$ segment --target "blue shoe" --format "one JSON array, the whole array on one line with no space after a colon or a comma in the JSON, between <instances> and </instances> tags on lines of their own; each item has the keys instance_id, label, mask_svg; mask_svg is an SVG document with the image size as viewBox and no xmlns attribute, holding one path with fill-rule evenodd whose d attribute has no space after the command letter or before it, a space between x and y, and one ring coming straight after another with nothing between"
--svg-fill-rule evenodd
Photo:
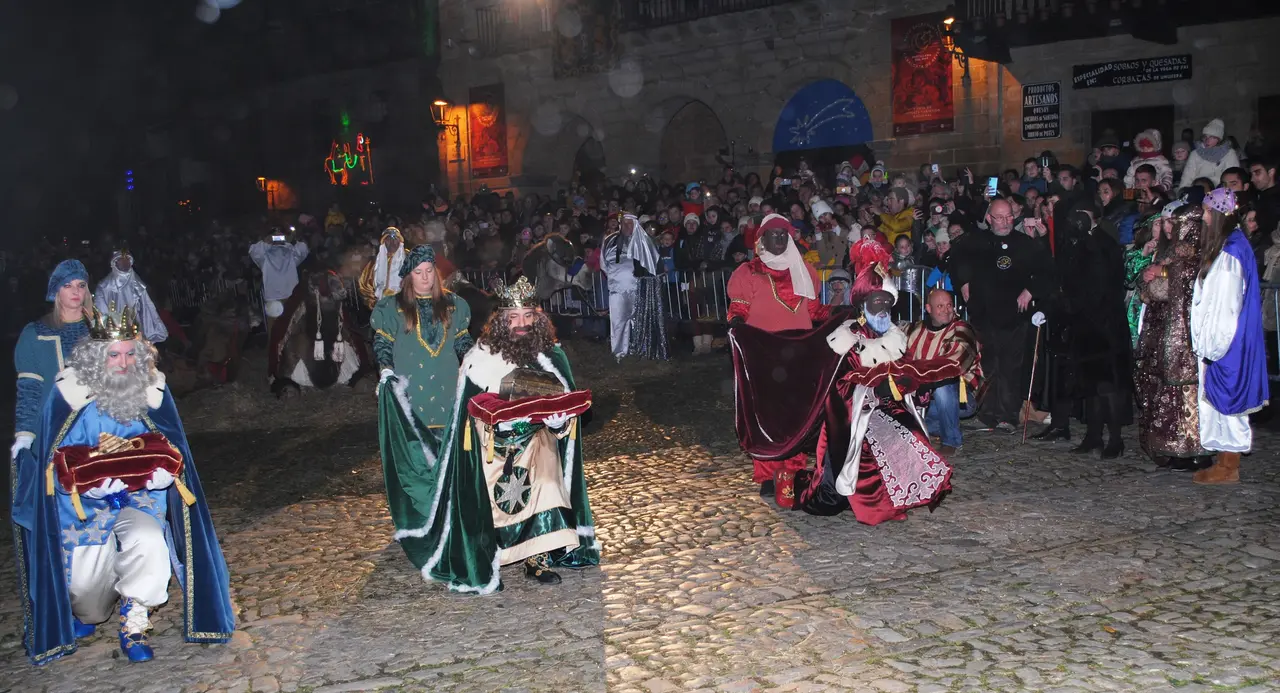
<instances>
[{"instance_id":1,"label":"blue shoe","mask_svg":"<svg viewBox=\"0 0 1280 693\"><path fill-rule=\"evenodd\" d=\"M87 638L93 636L96 632L96 625L82 623L77 617L73 621L73 629L75 638L78 639Z\"/></svg>"},{"instance_id":2,"label":"blue shoe","mask_svg":"<svg viewBox=\"0 0 1280 693\"><path fill-rule=\"evenodd\" d=\"M154 660L154 653L149 644L145 629L141 632L135 633L128 633L126 628L129 612L134 606L133 600L127 598L121 602L120 615L120 628L119 635L121 649L131 663L144 662ZM143 618L145 621L145 609Z\"/></svg>"}]
</instances>

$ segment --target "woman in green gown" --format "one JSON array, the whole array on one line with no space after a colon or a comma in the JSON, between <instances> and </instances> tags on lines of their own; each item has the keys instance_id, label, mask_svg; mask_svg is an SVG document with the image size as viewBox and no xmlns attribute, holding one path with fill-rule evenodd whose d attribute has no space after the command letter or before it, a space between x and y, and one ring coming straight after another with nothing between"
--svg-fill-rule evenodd
<instances>
[{"instance_id":1,"label":"woman in green gown","mask_svg":"<svg viewBox=\"0 0 1280 693\"><path fill-rule=\"evenodd\" d=\"M442 286L442 279L436 271L434 248L423 244L410 251L400 269L402 280L399 294L383 298L375 306L371 320L374 336L374 350L381 372L379 388L380 444L389 509L397 530L395 537L419 570L429 557L421 549L422 537L409 528L423 527L431 514L437 481L438 459L452 416L457 393L459 361L474 343L469 331L470 309L467 303Z\"/></svg>"}]
</instances>

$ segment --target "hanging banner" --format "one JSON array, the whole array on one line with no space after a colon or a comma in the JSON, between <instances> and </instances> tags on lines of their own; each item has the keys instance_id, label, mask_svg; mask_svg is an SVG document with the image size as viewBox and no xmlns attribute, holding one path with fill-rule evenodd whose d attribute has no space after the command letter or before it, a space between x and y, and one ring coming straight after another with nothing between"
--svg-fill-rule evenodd
<instances>
[{"instance_id":1,"label":"hanging banner","mask_svg":"<svg viewBox=\"0 0 1280 693\"><path fill-rule=\"evenodd\" d=\"M1059 138L1061 134L1061 82L1050 83L1028 84L1022 86L1022 139L1026 141Z\"/></svg>"},{"instance_id":2,"label":"hanging banner","mask_svg":"<svg viewBox=\"0 0 1280 693\"><path fill-rule=\"evenodd\" d=\"M1073 66L1073 89L1082 89L1128 85L1177 80L1186 80L1192 78L1192 56L1187 54L1164 57Z\"/></svg>"},{"instance_id":3,"label":"hanging banner","mask_svg":"<svg viewBox=\"0 0 1280 693\"><path fill-rule=\"evenodd\" d=\"M508 158L506 119L503 83L474 88L470 89L469 128L471 165L473 178L490 178L508 176Z\"/></svg>"},{"instance_id":4,"label":"hanging banner","mask_svg":"<svg viewBox=\"0 0 1280 693\"><path fill-rule=\"evenodd\" d=\"M952 85L952 56L943 46L941 32L943 12L895 19L891 23L893 131L894 137L954 131L954 103Z\"/></svg>"}]
</instances>

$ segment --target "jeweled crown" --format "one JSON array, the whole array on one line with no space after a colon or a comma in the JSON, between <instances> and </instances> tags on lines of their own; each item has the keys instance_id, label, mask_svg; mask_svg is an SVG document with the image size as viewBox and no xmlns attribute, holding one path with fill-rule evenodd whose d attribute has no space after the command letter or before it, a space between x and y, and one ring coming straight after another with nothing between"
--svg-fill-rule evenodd
<instances>
[{"instance_id":1,"label":"jeweled crown","mask_svg":"<svg viewBox=\"0 0 1280 693\"><path fill-rule=\"evenodd\" d=\"M510 285L500 285L496 291L501 308L535 308L539 306L534 287L525 276L521 276L516 282Z\"/></svg>"},{"instance_id":2,"label":"jeweled crown","mask_svg":"<svg viewBox=\"0 0 1280 693\"><path fill-rule=\"evenodd\" d=\"M86 309L86 320L89 325L90 337L95 340L110 341L127 341L137 339L140 334L140 330L136 314L131 308L127 307L114 318L115 306L113 302L108 307L108 311L105 315L94 307L91 313Z\"/></svg>"}]
</instances>

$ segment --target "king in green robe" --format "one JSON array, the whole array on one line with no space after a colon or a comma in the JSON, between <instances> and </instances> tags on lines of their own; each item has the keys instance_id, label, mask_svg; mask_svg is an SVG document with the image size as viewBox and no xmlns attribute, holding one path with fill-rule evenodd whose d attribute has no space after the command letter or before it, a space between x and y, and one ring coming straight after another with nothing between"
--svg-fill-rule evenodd
<instances>
[{"instance_id":1,"label":"king in green robe","mask_svg":"<svg viewBox=\"0 0 1280 693\"><path fill-rule=\"evenodd\" d=\"M557 380L565 393L576 390L567 357L556 342L550 320L538 310L526 279L498 293L503 305L490 319L481 338L462 360L450 422L439 440L413 414L400 387L383 387L380 396L380 435L391 515L396 528L395 537L426 580L443 582L450 590L486 594L502 589L500 566L522 562L526 576L548 585L561 581L554 568L578 569L599 564L599 550L582 467L581 428L569 414L548 416L541 424L518 419L489 426L470 416L467 405L473 397L484 392L499 393L504 379L518 368L542 372Z\"/></svg>"}]
</instances>

